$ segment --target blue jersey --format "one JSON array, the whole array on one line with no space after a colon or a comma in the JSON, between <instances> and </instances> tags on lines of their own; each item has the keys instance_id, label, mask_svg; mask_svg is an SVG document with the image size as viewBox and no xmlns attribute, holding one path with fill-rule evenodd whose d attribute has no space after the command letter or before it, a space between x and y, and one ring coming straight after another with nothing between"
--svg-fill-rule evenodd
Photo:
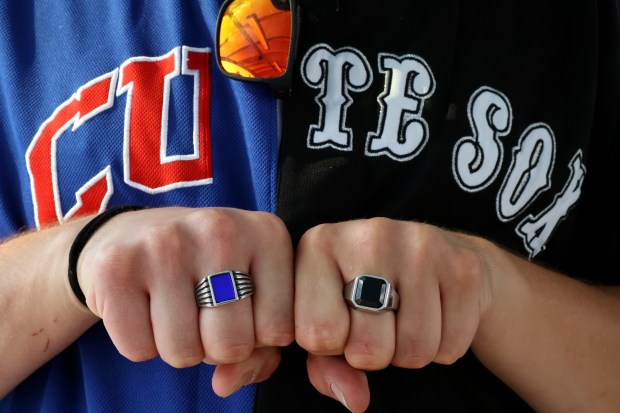
<instances>
[{"instance_id":1,"label":"blue jersey","mask_svg":"<svg viewBox=\"0 0 620 413\"><path fill-rule=\"evenodd\" d=\"M62 223L79 215L95 213L115 205L136 204L151 206L222 206L269 211L275 208L275 183L277 163L277 103L266 86L233 81L221 75L214 61L214 31L221 0L104 1L67 0L60 2L1 2L0 7L0 97L1 101L0 124L2 179L0 186L0 236L7 236L25 228L37 228ZM61 354L31 376L0 402L1 412L110 412L127 411L174 412L252 412L254 388L248 387L223 400L210 390L213 367L202 364L188 369L174 369L158 359L136 364L119 355L100 322Z\"/></svg>"}]
</instances>

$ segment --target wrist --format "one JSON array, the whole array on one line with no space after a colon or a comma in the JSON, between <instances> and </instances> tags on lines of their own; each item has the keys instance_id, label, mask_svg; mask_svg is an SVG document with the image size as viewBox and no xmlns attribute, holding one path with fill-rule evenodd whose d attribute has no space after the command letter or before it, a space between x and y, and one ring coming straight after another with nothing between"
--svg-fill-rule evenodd
<instances>
[{"instance_id":1,"label":"wrist","mask_svg":"<svg viewBox=\"0 0 620 413\"><path fill-rule=\"evenodd\" d=\"M495 343L500 343L509 330L516 328L523 309L528 307L527 299L531 296L526 278L520 273L521 269L517 262L522 259L486 239L476 238L475 242L479 248L479 252L483 260L486 274L485 278L488 285L488 297L485 303L481 308L479 324L477 332L472 343L472 348L477 354L493 347Z\"/></svg>"},{"instance_id":2,"label":"wrist","mask_svg":"<svg viewBox=\"0 0 620 413\"><path fill-rule=\"evenodd\" d=\"M68 275L69 268L68 261L69 254L76 237L85 226L92 220L94 216L87 216L74 219L58 227L58 235L54 240L55 245L50 248L56 251L62 251L62 253L56 255L55 259L58 261L57 267L62 269L59 275L61 277L63 286L63 294L67 297L65 301L72 311L77 310L79 313L93 315L90 309L82 304L73 291Z\"/></svg>"},{"instance_id":3,"label":"wrist","mask_svg":"<svg viewBox=\"0 0 620 413\"><path fill-rule=\"evenodd\" d=\"M82 251L92 236L109 221L118 215L127 212L139 210L145 208L140 206L122 206L109 209L95 216L84 225L74 238L70 247L68 257L68 283L74 296L84 308L88 308L86 302L86 298L79 282L77 268L79 258Z\"/></svg>"}]
</instances>

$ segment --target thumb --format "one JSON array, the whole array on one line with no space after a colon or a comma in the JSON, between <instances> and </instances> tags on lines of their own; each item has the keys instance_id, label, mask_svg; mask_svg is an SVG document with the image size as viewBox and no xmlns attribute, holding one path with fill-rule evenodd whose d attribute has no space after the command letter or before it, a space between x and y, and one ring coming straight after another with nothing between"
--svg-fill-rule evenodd
<instances>
[{"instance_id":1,"label":"thumb","mask_svg":"<svg viewBox=\"0 0 620 413\"><path fill-rule=\"evenodd\" d=\"M280 349L277 347L264 347L260 348L255 348L250 356L241 362L235 363L218 365L215 370L212 380L212 387L215 393L221 397L226 397L237 391L243 386L265 380L271 376L279 364L281 359Z\"/></svg>"},{"instance_id":2,"label":"thumb","mask_svg":"<svg viewBox=\"0 0 620 413\"><path fill-rule=\"evenodd\" d=\"M355 413L362 413L368 408L370 400L370 393L367 378L365 372L351 367L342 356L320 356L309 354L307 362L308 375L311 383L320 393L335 399L342 403L346 408Z\"/></svg>"}]
</instances>

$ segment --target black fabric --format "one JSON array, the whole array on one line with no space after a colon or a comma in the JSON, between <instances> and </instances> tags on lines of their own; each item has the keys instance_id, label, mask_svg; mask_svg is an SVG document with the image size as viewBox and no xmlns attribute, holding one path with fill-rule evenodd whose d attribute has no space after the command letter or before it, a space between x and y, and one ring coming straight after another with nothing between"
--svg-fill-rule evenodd
<instances>
[{"instance_id":1,"label":"black fabric","mask_svg":"<svg viewBox=\"0 0 620 413\"><path fill-rule=\"evenodd\" d=\"M616 208L610 197L619 195L617 162L620 111L618 1L524 1L394 0L386 3L369 0L306 0L301 2L301 23L298 54L291 98L285 102L284 129L281 143L278 212L288 226L295 244L306 230L320 223L378 216L420 221L481 235L521 255L574 276L598 282L618 284L620 280L611 263L620 250L620 226L613 219ZM452 366L431 365L418 371L392 368L369 374L372 401L368 412L527 412L531 409L470 353ZM423 59L432 72L436 88L424 105L422 116L429 129L428 142L417 156L405 161L365 154L367 133L376 132L381 114L380 96L387 80L378 67L378 56L383 52L397 56L414 55ZM350 48L358 51L367 59L374 79L365 91L350 91L351 103L346 109L346 125L352 132L353 147L343 151L333 147L309 148L309 130L320 121L319 91L303 80L301 61L312 47L323 44L334 50ZM501 166L496 178L481 190L465 191L456 182L452 165L456 141L473 133L467 108L473 95L484 86L507 97L512 113L511 131L500 139L504 149ZM543 125L552 131L555 145L549 184L518 217L506 221L498 218L498 195L521 139L532 126ZM314 390L307 379L304 350L294 345L284 350L283 361L272 378L258 386L256 412L346 412L342 406ZM574 173L570 166L577 157L586 166L585 178L572 185L582 185L578 200L561 218L542 250L532 253L519 232L519 224L544 212L555 203Z\"/></svg>"}]
</instances>

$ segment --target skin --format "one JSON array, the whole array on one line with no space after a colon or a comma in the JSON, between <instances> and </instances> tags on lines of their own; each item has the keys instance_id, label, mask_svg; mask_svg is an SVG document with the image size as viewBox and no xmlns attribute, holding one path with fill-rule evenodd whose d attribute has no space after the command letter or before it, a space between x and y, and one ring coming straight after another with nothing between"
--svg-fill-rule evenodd
<instances>
[{"instance_id":1,"label":"skin","mask_svg":"<svg viewBox=\"0 0 620 413\"><path fill-rule=\"evenodd\" d=\"M297 342L309 352L308 374L318 391L343 402L352 412L363 412L369 404L370 396L363 370L378 370L390 364L406 368L420 368L430 363L452 364L471 347L481 362L540 412L610 412L620 404L620 289L585 284L534 264L512 254L481 238L449 231L424 224L376 218L314 227L306 233L299 244L296 257L295 323ZM339 294L345 284L363 272L388 277L400 296L400 307L397 312L370 313L349 309ZM320 298L321 306L314 305Z\"/></svg>"},{"instance_id":2,"label":"skin","mask_svg":"<svg viewBox=\"0 0 620 413\"><path fill-rule=\"evenodd\" d=\"M118 352L130 360L138 362L160 356L167 363L179 369L204 362L217 365L213 386L218 395L226 396L245 384L266 379L278 365L280 358L279 347L290 344L294 338L293 303L293 256L290 238L282 222L272 214L220 208L160 208L121 214L108 222L93 235L81 252L77 268L79 281L87 299L88 309L79 303L70 289L67 274L67 256L72 241L89 219L81 219L61 226L27 234L8 241L0 246L0 312L3 321L0 326L0 397L5 395L31 373L69 345L101 318ZM202 311L195 304L194 288L203 276L226 269L236 269L253 274L256 291L250 298L225 306ZM41 259L31 260L34 250Z\"/></svg>"},{"instance_id":3,"label":"skin","mask_svg":"<svg viewBox=\"0 0 620 413\"><path fill-rule=\"evenodd\" d=\"M0 396L6 394L22 380L72 342L101 317L119 353L136 362L158 356L176 368L206 362L217 365L212 385L217 394L226 396L246 384L268 379L280 361L279 348L295 340L308 351L308 376L318 391L341 402L354 412L363 412L371 399L364 371L380 369L390 364L407 368L420 368L430 363L452 364L471 347L482 362L540 412L607 411L620 404L620 355L613 350L620 348L620 293L618 287L605 288L581 283L516 256L479 237L457 233L424 224L378 218L317 226L304 234L294 255L286 228L279 219L270 214L229 209L160 208L121 214L97 231L85 247L78 263L79 280L87 298L88 310L77 301L68 287L66 259L72 240L88 218L14 238L0 246L0 366ZM192 291L203 275L232 268L252 273L257 292L246 300L217 308L197 309ZM342 296L342 286L363 272L381 275L392 281L401 299L399 311L372 314L349 309ZM230 329L232 318L240 328ZM41 259L31 260L35 250Z\"/></svg>"}]
</instances>

